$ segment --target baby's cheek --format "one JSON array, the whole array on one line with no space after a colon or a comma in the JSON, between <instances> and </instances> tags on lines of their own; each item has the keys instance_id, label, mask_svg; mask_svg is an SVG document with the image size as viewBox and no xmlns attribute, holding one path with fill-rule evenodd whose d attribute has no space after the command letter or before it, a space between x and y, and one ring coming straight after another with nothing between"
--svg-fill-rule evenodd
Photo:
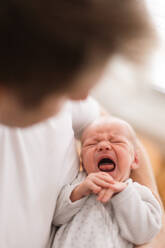
<instances>
[{"instance_id":1,"label":"baby's cheek","mask_svg":"<svg viewBox=\"0 0 165 248\"><path fill-rule=\"evenodd\" d=\"M83 153L83 160L85 164L87 164L91 163L91 156L92 158L91 153L90 151L87 151Z\"/></svg>"},{"instance_id":2,"label":"baby's cheek","mask_svg":"<svg viewBox=\"0 0 165 248\"><path fill-rule=\"evenodd\" d=\"M118 160L121 162L122 166L122 167L127 168L128 164L130 164L131 159L132 161L132 156L130 151L123 149L122 150L121 149L118 157Z\"/></svg>"},{"instance_id":3,"label":"baby's cheek","mask_svg":"<svg viewBox=\"0 0 165 248\"><path fill-rule=\"evenodd\" d=\"M90 152L88 154L88 161L91 163L89 164L93 164L93 154L94 153Z\"/></svg>"}]
</instances>

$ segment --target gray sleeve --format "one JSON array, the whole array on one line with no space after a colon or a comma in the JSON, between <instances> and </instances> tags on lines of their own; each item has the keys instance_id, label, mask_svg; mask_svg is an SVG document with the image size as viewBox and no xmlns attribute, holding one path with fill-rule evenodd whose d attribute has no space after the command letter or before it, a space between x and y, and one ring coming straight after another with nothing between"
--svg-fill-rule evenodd
<instances>
[{"instance_id":1,"label":"gray sleeve","mask_svg":"<svg viewBox=\"0 0 165 248\"><path fill-rule=\"evenodd\" d=\"M112 198L111 200L115 215L116 220L119 226L120 231L122 237L136 245L140 245L148 242L160 231L161 227L161 221L162 213L160 205L152 193L148 188L137 183L134 183L130 180L126 189Z\"/></svg>"},{"instance_id":2,"label":"gray sleeve","mask_svg":"<svg viewBox=\"0 0 165 248\"><path fill-rule=\"evenodd\" d=\"M79 173L76 179L70 184L65 185L61 190L59 195L57 199L54 217L53 219L53 223L55 226L59 226L64 224L68 222L81 208L84 204L87 198L88 197L83 197L83 198L77 201L73 202L71 202L70 197L71 193L75 187L83 181L85 177L85 175L82 171L81 173Z\"/></svg>"}]
</instances>

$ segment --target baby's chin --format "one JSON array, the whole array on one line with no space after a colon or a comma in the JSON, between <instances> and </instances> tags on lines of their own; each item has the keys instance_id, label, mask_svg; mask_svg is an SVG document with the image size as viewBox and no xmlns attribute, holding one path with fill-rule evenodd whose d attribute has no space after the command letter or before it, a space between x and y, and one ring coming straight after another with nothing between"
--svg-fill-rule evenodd
<instances>
[{"instance_id":1,"label":"baby's chin","mask_svg":"<svg viewBox=\"0 0 165 248\"><path fill-rule=\"evenodd\" d=\"M119 181L120 179L119 174L118 176L117 170L112 170L114 171L106 172L106 173L112 177L115 181Z\"/></svg>"},{"instance_id":2,"label":"baby's chin","mask_svg":"<svg viewBox=\"0 0 165 248\"><path fill-rule=\"evenodd\" d=\"M113 179L119 182L124 182L128 180L130 178L126 175L122 176L121 175Z\"/></svg>"},{"instance_id":3,"label":"baby's chin","mask_svg":"<svg viewBox=\"0 0 165 248\"><path fill-rule=\"evenodd\" d=\"M130 178L126 175L122 176L123 175L116 173L118 172L113 171L111 172L104 172L111 176L114 180L120 182L124 182ZM103 172L97 168L95 170L91 171L89 171L84 168L83 169L87 175L92 174L90 173L94 173Z\"/></svg>"}]
</instances>

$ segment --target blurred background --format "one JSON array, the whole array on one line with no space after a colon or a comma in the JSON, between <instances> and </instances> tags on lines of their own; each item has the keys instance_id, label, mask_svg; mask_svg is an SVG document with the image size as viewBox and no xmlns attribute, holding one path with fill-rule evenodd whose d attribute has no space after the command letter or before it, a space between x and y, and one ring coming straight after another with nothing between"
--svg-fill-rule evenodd
<instances>
[{"instance_id":1,"label":"blurred background","mask_svg":"<svg viewBox=\"0 0 165 248\"><path fill-rule=\"evenodd\" d=\"M148 152L154 171L161 197L165 207L165 43L165 1L161 0L146 0L146 3L149 9L150 14L160 39L158 46L150 57L147 65L142 67L133 65L119 57L115 57L113 61L108 65L100 83L91 93L102 105L109 113L122 118L131 123Z\"/></svg>"}]
</instances>

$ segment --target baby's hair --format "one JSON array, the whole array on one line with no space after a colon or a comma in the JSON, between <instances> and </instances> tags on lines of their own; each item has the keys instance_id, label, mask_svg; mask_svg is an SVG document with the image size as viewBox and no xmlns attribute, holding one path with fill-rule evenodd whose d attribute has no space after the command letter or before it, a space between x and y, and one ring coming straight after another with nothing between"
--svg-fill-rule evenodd
<instances>
[{"instance_id":1,"label":"baby's hair","mask_svg":"<svg viewBox=\"0 0 165 248\"><path fill-rule=\"evenodd\" d=\"M137 143L138 139L136 134L132 126L126 121L118 117L112 117L114 116L110 117L111 118L113 119L111 120L115 120L120 122L124 124L129 130L129 135L130 133L129 138L133 145L136 151L137 147Z\"/></svg>"},{"instance_id":2,"label":"baby's hair","mask_svg":"<svg viewBox=\"0 0 165 248\"><path fill-rule=\"evenodd\" d=\"M116 54L120 54L135 60L139 57L143 57L146 51L150 46L153 39L153 31L144 5L142 0L66 0L9 0L11 1L1 0L0 8L0 85L6 87L19 96L26 107L30 107L39 104L45 96L55 93L59 94L72 89L74 80L78 73L93 65L99 60L106 60Z\"/></svg>"},{"instance_id":3,"label":"baby's hair","mask_svg":"<svg viewBox=\"0 0 165 248\"><path fill-rule=\"evenodd\" d=\"M119 122L127 127L129 131L128 136L129 139L133 145L135 150L137 150L138 146L138 139L136 134L134 130L130 124L124 120L118 117L107 115L103 116L102 116L97 119L92 123L89 126L89 127L93 125L97 124L98 121L99 125L102 120L103 123L107 121L109 122L113 122L115 121ZM87 129L83 131L85 132L83 133L85 133ZM83 134L82 137L83 139Z\"/></svg>"}]
</instances>

